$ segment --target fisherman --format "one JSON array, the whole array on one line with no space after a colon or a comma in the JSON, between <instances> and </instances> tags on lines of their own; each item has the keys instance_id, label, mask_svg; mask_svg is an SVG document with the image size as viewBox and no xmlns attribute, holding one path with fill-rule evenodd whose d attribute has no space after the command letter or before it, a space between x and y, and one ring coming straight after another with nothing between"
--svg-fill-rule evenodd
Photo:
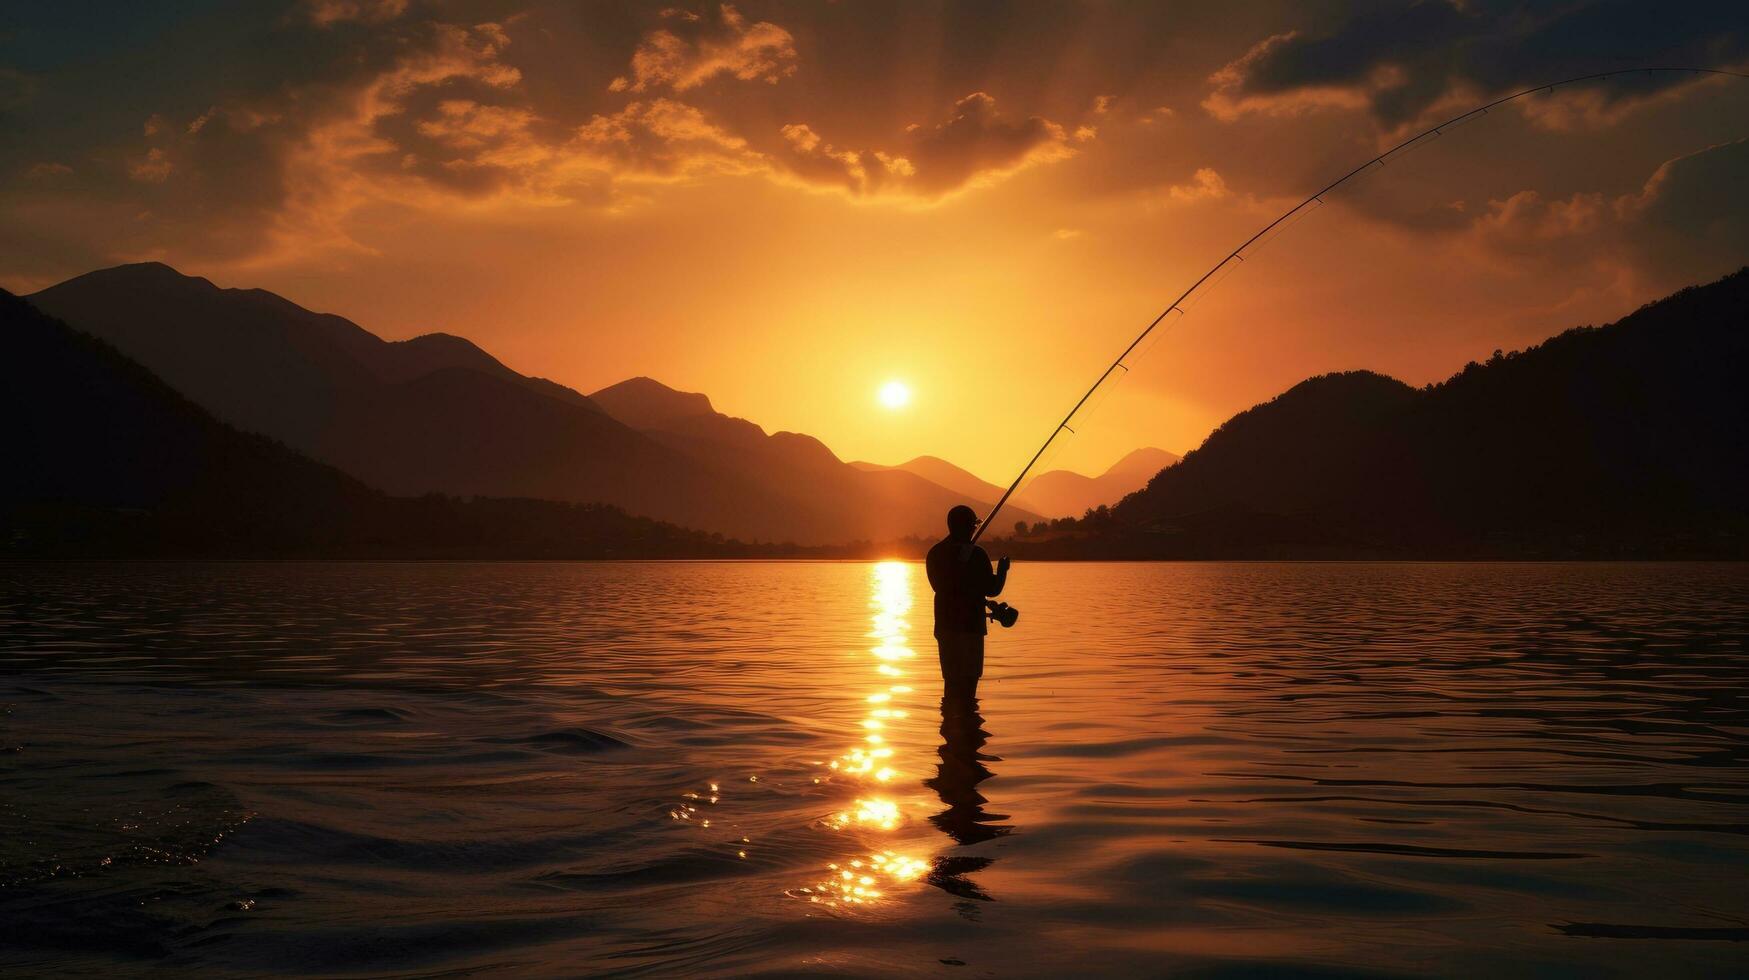
<instances>
[{"instance_id":1,"label":"fisherman","mask_svg":"<svg viewBox=\"0 0 1749 980\"><path fill-rule=\"evenodd\" d=\"M986 598L1001 594L1011 564L1007 557L1001 558L993 572L987 552L973 543L972 537L979 523L975 510L959 504L947 513L948 536L932 547L926 556L926 573L934 594L934 627L944 684L944 708L974 702L983 669L985 636L987 632Z\"/></svg>"}]
</instances>

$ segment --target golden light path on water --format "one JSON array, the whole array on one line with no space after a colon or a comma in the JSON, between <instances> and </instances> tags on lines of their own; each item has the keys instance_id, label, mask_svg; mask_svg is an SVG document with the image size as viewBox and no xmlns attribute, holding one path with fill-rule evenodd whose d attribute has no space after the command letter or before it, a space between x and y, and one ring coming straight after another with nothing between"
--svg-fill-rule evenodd
<instances>
[{"instance_id":1,"label":"golden light path on water","mask_svg":"<svg viewBox=\"0 0 1749 980\"><path fill-rule=\"evenodd\" d=\"M904 681L916 653L909 646L913 565L889 560L871 566L871 654L875 688L864 698L867 714L861 721L862 740L826 764L828 772L815 780L854 779L862 785L849 806L823 819L822 825L835 831L865 835L893 832L903 821L898 803L882 788L915 778L901 771L895 748L886 735L889 725L910 715L901 700L915 689ZM796 897L835 908L864 905L884 898L886 887L919 879L929 868L927 861L888 849L870 849L865 845L848 858L827 865L819 879L789 893Z\"/></svg>"},{"instance_id":2,"label":"golden light path on water","mask_svg":"<svg viewBox=\"0 0 1749 980\"><path fill-rule=\"evenodd\" d=\"M895 560L870 565L870 628L864 636L873 643L866 649L872 689L860 697L864 715L859 722L860 738L833 759L814 761L820 773L810 778L813 785L825 788L846 782L855 793L845 805L814 822L823 831L857 837L858 846L841 860L824 865L815 879L784 892L787 896L838 910L867 905L886 897L886 888L920 879L931 869L928 860L879 845L875 838L898 831L906 820L891 790L918 782L916 774L903 772L888 731L891 724L911 717L904 698L915 691L906 681L916 654L908 645L914 566ZM683 792L682 802L667 811L670 818L704 829L712 828L712 813L724 794L720 782L710 782L706 792ZM754 842L745 835L734 840L737 857L745 861ZM717 832L740 833L733 820ZM760 777L752 774L747 781L758 784Z\"/></svg>"}]
</instances>

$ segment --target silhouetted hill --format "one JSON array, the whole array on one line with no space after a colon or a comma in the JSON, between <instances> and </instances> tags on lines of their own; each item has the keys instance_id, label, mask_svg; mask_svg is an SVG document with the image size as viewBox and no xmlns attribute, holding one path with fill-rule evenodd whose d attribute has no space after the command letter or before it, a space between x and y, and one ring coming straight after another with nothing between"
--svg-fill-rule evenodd
<instances>
[{"instance_id":1,"label":"silhouetted hill","mask_svg":"<svg viewBox=\"0 0 1749 980\"><path fill-rule=\"evenodd\" d=\"M0 290L0 427L10 459L0 473L0 555L36 557L305 556L368 557L693 557L746 555L750 548L714 536L632 516L610 506L499 499L391 498L271 440L225 425L105 342L73 330L11 294Z\"/></svg>"},{"instance_id":2,"label":"silhouetted hill","mask_svg":"<svg viewBox=\"0 0 1749 980\"><path fill-rule=\"evenodd\" d=\"M1004 530L1020 519L1030 523L1040 520L1039 515L1078 516L1090 508L1113 504L1129 493L1142 488L1157 471L1180 458L1160 449L1144 448L1129 453L1097 478L1066 470L1052 470L1032 478L1006 504L998 522ZM894 466L856 461L848 465L867 471L903 470L950 489L968 500L986 507L1000 497L1006 488L992 484L945 460L927 454Z\"/></svg>"},{"instance_id":3,"label":"silhouetted hill","mask_svg":"<svg viewBox=\"0 0 1749 980\"><path fill-rule=\"evenodd\" d=\"M1707 286L1688 288L1605 327L1572 329L1536 347L1472 364L1445 382L1419 390L1374 373L1354 372L1311 379L1223 424L1197 449L1115 507L1078 521L1057 521L1020 541L1015 553L1038 556L1213 557L1271 556L1558 557L1749 556L1749 392L1742 375L1749 358L1749 273L1748 268Z\"/></svg>"},{"instance_id":4,"label":"silhouetted hill","mask_svg":"<svg viewBox=\"0 0 1749 980\"><path fill-rule=\"evenodd\" d=\"M1179 461L1179 457L1164 450L1148 447L1132 451L1095 478L1067 470L1047 471L1029 480L1015 496L1015 500L1028 509L1050 517L1081 516L1085 511L1101 506L1109 506L1145 486L1158 471Z\"/></svg>"},{"instance_id":5,"label":"silhouetted hill","mask_svg":"<svg viewBox=\"0 0 1749 980\"><path fill-rule=\"evenodd\" d=\"M1002 495L1005 489L982 479L966 470L938 457L923 455L894 466L858 461L848 465L870 472L900 470L912 473L963 496L969 501L991 504Z\"/></svg>"},{"instance_id":6,"label":"silhouetted hill","mask_svg":"<svg viewBox=\"0 0 1749 980\"><path fill-rule=\"evenodd\" d=\"M906 470L845 463L818 439L795 432L768 433L752 422L716 412L705 395L677 391L648 378L634 378L588 395L608 413L672 448L740 476L749 482L799 501L815 513L824 515L841 531L837 539L885 541L912 535L940 535L947 510L959 502L989 507L1000 493L976 494L942 485ZM1019 507L1004 520L1034 520L1037 516Z\"/></svg>"},{"instance_id":7,"label":"silhouetted hill","mask_svg":"<svg viewBox=\"0 0 1749 980\"><path fill-rule=\"evenodd\" d=\"M641 429L658 428L678 422L717 415L708 397L700 393L681 392L647 377L636 377L602 389L589 396L592 401L615 418L630 426Z\"/></svg>"},{"instance_id":8,"label":"silhouetted hill","mask_svg":"<svg viewBox=\"0 0 1749 980\"><path fill-rule=\"evenodd\" d=\"M748 538L818 542L855 538L855 529L786 490L747 480L739 469L706 462L620 423L573 390L514 372L462 338L431 334L399 343L386 342L341 317L311 312L263 290L222 289L154 262L92 272L30 296L39 308L112 343L203 407L240 428L268 435L393 494L441 493L610 503L651 516Z\"/></svg>"}]
</instances>

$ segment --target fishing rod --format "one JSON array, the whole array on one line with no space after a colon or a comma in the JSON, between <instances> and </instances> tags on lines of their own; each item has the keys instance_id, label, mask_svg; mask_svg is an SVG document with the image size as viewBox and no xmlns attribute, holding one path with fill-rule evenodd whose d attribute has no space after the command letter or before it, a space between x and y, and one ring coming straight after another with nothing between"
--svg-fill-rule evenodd
<instances>
[{"instance_id":1,"label":"fishing rod","mask_svg":"<svg viewBox=\"0 0 1749 980\"><path fill-rule=\"evenodd\" d=\"M1389 158L1429 138L1436 138L1465 121L1488 114L1494 108L1537 93L1550 92L1559 87L1624 75L1674 73L1749 78L1749 73L1723 69L1684 67L1651 67L1613 70L1574 77L1526 89L1484 104L1438 124L1402 141L1331 182L1270 222L1229 253L1200 277L1142 330L1074 405L1016 477L975 531L971 540L976 543L1031 470L1063 431L1074 431L1069 424L1086 403L1117 370L1129 371L1123 361L1173 312L1186 315L1182 304L1204 283L1235 261L1244 262L1243 252L1279 226L1300 214L1322 205L1324 196L1375 166L1383 167Z\"/></svg>"}]
</instances>

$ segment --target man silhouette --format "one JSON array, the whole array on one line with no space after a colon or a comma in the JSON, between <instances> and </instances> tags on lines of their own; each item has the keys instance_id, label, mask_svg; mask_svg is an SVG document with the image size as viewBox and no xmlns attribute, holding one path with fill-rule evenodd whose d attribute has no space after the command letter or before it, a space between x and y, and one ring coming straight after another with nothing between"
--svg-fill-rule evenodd
<instances>
[{"instance_id":1,"label":"man silhouette","mask_svg":"<svg viewBox=\"0 0 1749 980\"><path fill-rule=\"evenodd\" d=\"M972 536L979 523L976 513L968 506L958 504L947 513L948 536L932 547L926 556L926 573L934 593L934 625L944 683L944 706L968 703L975 699L983 668L985 636L987 632L986 598L1001 594L1011 562L1004 556L993 572L986 552L972 543Z\"/></svg>"}]
</instances>

